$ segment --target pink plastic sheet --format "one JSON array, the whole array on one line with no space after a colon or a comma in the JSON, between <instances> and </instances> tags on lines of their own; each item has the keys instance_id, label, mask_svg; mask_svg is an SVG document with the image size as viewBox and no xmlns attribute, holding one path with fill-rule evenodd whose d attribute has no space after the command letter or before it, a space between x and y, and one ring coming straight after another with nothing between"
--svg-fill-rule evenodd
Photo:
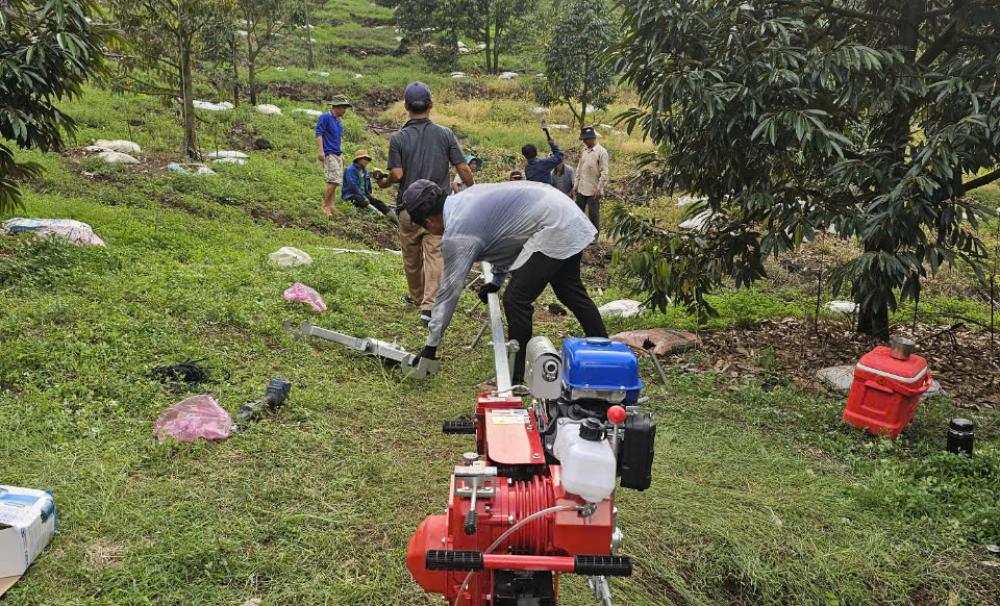
<instances>
[{"instance_id":1,"label":"pink plastic sheet","mask_svg":"<svg viewBox=\"0 0 1000 606\"><path fill-rule=\"evenodd\" d=\"M161 442L170 436L182 442L192 442L200 438L208 440L221 440L230 436L233 428L233 422L231 417L208 393L186 398L161 412L155 424L153 433Z\"/></svg>"},{"instance_id":2,"label":"pink plastic sheet","mask_svg":"<svg viewBox=\"0 0 1000 606\"><path fill-rule=\"evenodd\" d=\"M318 292L310 287L300 283L295 283L284 292L284 297L287 301L307 303L315 312L322 312L326 311L327 307Z\"/></svg>"}]
</instances>

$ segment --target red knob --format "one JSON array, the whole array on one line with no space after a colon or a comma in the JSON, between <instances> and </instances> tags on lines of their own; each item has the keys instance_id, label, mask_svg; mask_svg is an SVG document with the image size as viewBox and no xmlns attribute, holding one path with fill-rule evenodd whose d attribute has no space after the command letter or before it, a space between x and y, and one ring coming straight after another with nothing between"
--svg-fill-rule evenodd
<instances>
[{"instance_id":1,"label":"red knob","mask_svg":"<svg viewBox=\"0 0 1000 606\"><path fill-rule=\"evenodd\" d=\"M626 410L621 406L616 405L611 407L608 409L607 416L608 420L614 425L620 425L626 420L627 414Z\"/></svg>"}]
</instances>

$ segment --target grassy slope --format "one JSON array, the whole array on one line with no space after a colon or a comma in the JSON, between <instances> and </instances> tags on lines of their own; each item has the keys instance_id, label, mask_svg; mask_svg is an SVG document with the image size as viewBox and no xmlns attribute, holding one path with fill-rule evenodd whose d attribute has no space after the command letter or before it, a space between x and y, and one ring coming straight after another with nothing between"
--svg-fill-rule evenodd
<instances>
[{"instance_id":1,"label":"grassy slope","mask_svg":"<svg viewBox=\"0 0 1000 606\"><path fill-rule=\"evenodd\" d=\"M263 117L246 108L221 116L208 115L202 131L206 147L235 147L229 132L255 132L275 142L276 151L254 152L247 167L223 167L215 179L177 177L155 170L170 158L179 133L169 113L148 100L93 92L69 108L82 124L81 138L131 136L151 157L142 167L118 170L65 158L27 154L47 164L46 178L29 192L26 215L71 217L91 223L110 245L105 250L0 243L0 475L6 483L51 489L58 498L61 535L8 596L7 604L234 604L259 595L268 604L433 604L410 581L402 559L408 535L424 516L444 507L447 471L468 440L439 436L439 420L468 412L474 384L490 375L487 353L460 354L477 321L462 316L450 334L447 371L424 385L399 384L394 373L335 348L293 339L282 328L283 319L304 320L312 315L280 299L282 290L296 280L320 289L332 309L317 321L326 326L419 344L422 332L401 302L405 289L397 256L336 255L321 247L372 245L369 219L346 208L346 217L332 228L315 209L323 186L311 153L310 119L300 115ZM953 408L944 399L926 403L915 426L898 445L866 439L839 424L840 401L672 370L669 389L659 385L643 362L660 428L653 489L620 493L627 552L638 559L638 574L615 585L621 604L862 604L945 603L953 590L965 604L996 603L998 584L970 536L970 511L989 514L997 477L979 477L961 494L925 497L913 491L922 458L940 448L940 429ZM220 444L155 445L150 429L159 410L194 391L163 386L143 375L154 364L204 356L218 382L206 387L228 410L260 395L269 377L293 380L292 398L282 414ZM515 162L508 151L536 133L530 102L515 85L485 84L507 98L475 101L441 90L439 119L454 126L490 161L484 176L494 178ZM794 313L797 308L754 293L720 298L726 308L744 313ZM266 254L284 244L302 247L317 259L311 267L281 271L266 264ZM1000 468L995 415L978 417L986 474ZM384 158L385 143L351 113L347 137ZM929 476L983 474L973 462L943 462ZM578 578L565 580L565 605L593 604ZM617 158L634 152L638 142L608 137ZM575 329L570 322L543 324L541 330L556 337ZM357 65L372 74L389 59L369 56ZM399 122L397 106L379 118L386 123ZM139 114L147 124L128 128L124 120ZM686 321L676 314L652 319L667 324ZM315 37L329 40L330 32L320 26ZM304 104L277 100L285 110ZM325 14L341 13L331 1Z\"/></svg>"}]
</instances>

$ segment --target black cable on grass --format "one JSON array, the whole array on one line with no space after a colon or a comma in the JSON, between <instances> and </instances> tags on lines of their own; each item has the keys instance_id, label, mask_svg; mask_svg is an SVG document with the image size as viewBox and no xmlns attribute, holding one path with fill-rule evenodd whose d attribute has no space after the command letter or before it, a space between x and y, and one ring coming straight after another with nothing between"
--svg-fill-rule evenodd
<instances>
[{"instance_id":1,"label":"black cable on grass","mask_svg":"<svg viewBox=\"0 0 1000 606\"><path fill-rule=\"evenodd\" d=\"M206 383L209 379L209 371L198 364L206 360L205 358L195 360L187 360L174 364L159 366L152 369L146 374L150 377L155 378L161 382L176 381L192 384Z\"/></svg>"}]
</instances>

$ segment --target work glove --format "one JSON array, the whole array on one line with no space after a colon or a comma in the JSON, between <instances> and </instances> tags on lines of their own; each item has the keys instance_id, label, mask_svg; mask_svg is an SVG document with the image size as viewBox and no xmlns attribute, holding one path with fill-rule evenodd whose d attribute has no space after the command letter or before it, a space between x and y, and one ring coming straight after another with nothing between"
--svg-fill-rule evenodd
<instances>
[{"instance_id":1,"label":"work glove","mask_svg":"<svg viewBox=\"0 0 1000 606\"><path fill-rule=\"evenodd\" d=\"M483 304L487 304L489 294L495 293L499 291L501 287L499 285L492 283L488 283L478 289L478 296L480 300Z\"/></svg>"}]
</instances>

